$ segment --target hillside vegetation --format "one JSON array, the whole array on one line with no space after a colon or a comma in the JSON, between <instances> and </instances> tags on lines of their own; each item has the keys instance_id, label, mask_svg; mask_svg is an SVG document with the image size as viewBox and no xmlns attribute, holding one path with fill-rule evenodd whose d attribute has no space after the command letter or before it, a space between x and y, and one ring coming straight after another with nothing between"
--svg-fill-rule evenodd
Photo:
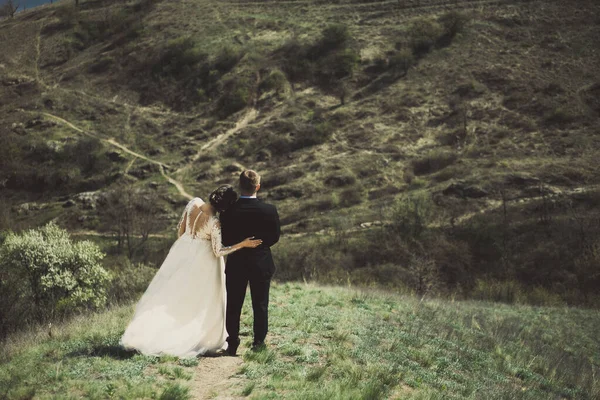
<instances>
[{"instance_id":1,"label":"hillside vegetation","mask_svg":"<svg viewBox=\"0 0 600 400\"><path fill-rule=\"evenodd\" d=\"M158 265L173 240L172 232L188 193L204 197L218 184L234 183L240 170L252 167L263 174L262 197L278 206L285 234L275 251L281 279L388 286L400 291L520 303L597 306L600 283L599 144L600 63L596 43L600 33L599 4L594 0L483 1L405 0L376 2L340 1L81 0L77 8L72 1L63 0L0 20L0 230L18 231L53 221L75 233L97 241L108 254L103 263L113 270L131 261Z\"/></svg>"},{"instance_id":2,"label":"hillside vegetation","mask_svg":"<svg viewBox=\"0 0 600 400\"><path fill-rule=\"evenodd\" d=\"M199 375L203 365L213 359L183 360L142 356L120 350L118 341L132 312L131 307L119 307L65 324L10 338L2 347L0 362L0 397L10 399L41 398L140 398L185 399L202 387L208 398L219 399L247 397L254 399L468 399L596 399L600 394L597 378L600 365L600 344L597 333L600 323L597 312L564 308L495 305L490 303L426 301L375 292L297 284L275 284L272 295L271 326L267 349L257 352L247 350L251 341L250 299L246 299L243 322L242 363L223 384L216 388L210 387L211 377Z\"/></svg>"}]
</instances>

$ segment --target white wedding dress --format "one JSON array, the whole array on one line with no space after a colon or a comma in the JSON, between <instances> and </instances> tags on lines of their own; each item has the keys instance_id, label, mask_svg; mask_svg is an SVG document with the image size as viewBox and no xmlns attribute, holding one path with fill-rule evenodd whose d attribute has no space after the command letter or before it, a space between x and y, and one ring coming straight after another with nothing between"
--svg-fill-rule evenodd
<instances>
[{"instance_id":1,"label":"white wedding dress","mask_svg":"<svg viewBox=\"0 0 600 400\"><path fill-rule=\"evenodd\" d=\"M205 203L199 198L194 198L187 205L177 229L185 225L185 231L172 246L165 260L137 305L134 316L121 339L121 345L127 349L134 349L146 355L171 355L181 357L192 357L223 349L227 336L225 325L226 298L223 256L236 250L222 246L219 220L213 216L206 217L201 210L196 210ZM197 217L192 221L190 216L198 213Z\"/></svg>"}]
</instances>

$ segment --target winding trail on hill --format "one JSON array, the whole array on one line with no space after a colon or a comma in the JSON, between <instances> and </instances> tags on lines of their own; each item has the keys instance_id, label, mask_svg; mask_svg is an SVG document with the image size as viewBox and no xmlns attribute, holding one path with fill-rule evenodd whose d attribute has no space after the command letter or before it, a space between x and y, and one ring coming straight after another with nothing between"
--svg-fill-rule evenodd
<instances>
[{"instance_id":1,"label":"winding trail on hill","mask_svg":"<svg viewBox=\"0 0 600 400\"><path fill-rule=\"evenodd\" d=\"M149 114L182 118L197 118L201 116L201 114L188 114L175 112L156 109L149 107L145 107L137 105L133 105L125 102L120 102L116 100L118 95L112 98L114 99L108 99L88 93L79 89L72 89L60 87L55 88L56 89L66 92L80 95L104 104L111 104L130 109L135 112L139 112L142 114Z\"/></svg>"},{"instance_id":2,"label":"winding trail on hill","mask_svg":"<svg viewBox=\"0 0 600 400\"><path fill-rule=\"evenodd\" d=\"M229 138L248 125L251 121L255 120L258 114L258 109L253 108L248 110L244 116L237 122L233 128L227 131L223 134L219 135L205 144L199 149L202 151L204 151L217 146L223 143ZM201 153L200 151L193 158L194 161L200 157Z\"/></svg>"},{"instance_id":3,"label":"winding trail on hill","mask_svg":"<svg viewBox=\"0 0 600 400\"><path fill-rule=\"evenodd\" d=\"M325 229L318 231L310 232L282 233L282 236L289 238L297 238L311 235L326 236L331 236L335 234L349 234L361 231L366 231L370 230L391 224L392 220L376 220L361 223L357 226L340 231ZM506 205L521 204L526 204L546 198L550 202L557 198L583 194L596 190L600 190L600 185L594 184L563 190L559 192L546 195L527 197L511 198L506 200ZM457 217L449 224L459 225L464 224L476 216L495 211L503 207L503 200L489 199L486 202L486 206L479 210L467 213ZM449 223L440 222L439 221L428 224L428 228L441 228Z\"/></svg>"},{"instance_id":4,"label":"winding trail on hill","mask_svg":"<svg viewBox=\"0 0 600 400\"><path fill-rule=\"evenodd\" d=\"M96 134L83 130L72 123L62 118L46 112L42 112L41 114L82 134L102 141L121 150L126 153L133 156L147 161L158 166L162 176L177 189L180 195L188 199L194 198L188 193L187 193L183 185L178 181L172 178L165 173L166 169L171 169L168 165L131 150L125 146L119 143L112 138L103 138Z\"/></svg>"},{"instance_id":5,"label":"winding trail on hill","mask_svg":"<svg viewBox=\"0 0 600 400\"><path fill-rule=\"evenodd\" d=\"M85 130L79 127L63 118L57 116L43 111L41 114L48 118L66 126L82 134L99 140L119 149L135 158L130 162L126 168L126 172L130 169L136 158L142 159L158 166L161 174L167 181L175 187L180 195L188 200L194 197L187 192L183 184L166 173L171 167L163 163L131 150L124 145L118 142L113 138L104 138L97 134ZM259 113L257 109L253 107L246 112L236 123L234 127L221 134L204 144L200 149L185 166L175 171L176 174L190 168L193 162L197 161L204 152L223 143L242 129L246 127L251 121L255 120Z\"/></svg>"},{"instance_id":6,"label":"winding trail on hill","mask_svg":"<svg viewBox=\"0 0 600 400\"><path fill-rule=\"evenodd\" d=\"M101 232L89 230L80 230L76 231L69 231L69 234L73 236L89 236L109 238L114 238L115 236L114 234L107 232ZM149 234L148 237L153 238L161 238L163 239L172 237L166 234L156 234ZM130 235L136 238L142 238L144 235Z\"/></svg>"},{"instance_id":7,"label":"winding trail on hill","mask_svg":"<svg viewBox=\"0 0 600 400\"><path fill-rule=\"evenodd\" d=\"M213 148L223 143L241 130L248 126L248 124L255 120L259 113L256 108L251 108L236 122L235 126L224 133L215 137L200 147L200 149L190 160L187 164L175 171L176 174L184 171L190 168L193 163L199 159L204 152Z\"/></svg>"},{"instance_id":8,"label":"winding trail on hill","mask_svg":"<svg viewBox=\"0 0 600 400\"><path fill-rule=\"evenodd\" d=\"M192 398L198 400L219 399L223 400L242 399L242 396L236 396L231 392L232 386L235 382L231 379L239 369L243 362L242 357L232 357L223 356L219 357L205 357L201 358L198 366L195 371L192 383L191 394Z\"/></svg>"},{"instance_id":9,"label":"winding trail on hill","mask_svg":"<svg viewBox=\"0 0 600 400\"><path fill-rule=\"evenodd\" d=\"M41 78L40 70L39 66L39 62L41 55L41 34L44 27L44 24L42 23L38 32L36 40L36 56L34 64L35 70L35 78L38 83L40 83L41 86L45 88L47 87L43 80Z\"/></svg>"},{"instance_id":10,"label":"winding trail on hill","mask_svg":"<svg viewBox=\"0 0 600 400\"><path fill-rule=\"evenodd\" d=\"M425 10L451 8L452 10L470 8L481 6L488 6L517 5L514 0L443 0L435 1L420 2L417 4L406 4L410 2L395 0L372 2L352 2L340 4L320 4L310 1L297 0L299 1L287 1L277 2L278 5L284 4L288 5L309 6L313 6L317 8L336 9L355 9L367 11L415 11L419 12ZM238 1L229 3L229 4L242 7L263 6L268 3L261 1Z\"/></svg>"}]
</instances>

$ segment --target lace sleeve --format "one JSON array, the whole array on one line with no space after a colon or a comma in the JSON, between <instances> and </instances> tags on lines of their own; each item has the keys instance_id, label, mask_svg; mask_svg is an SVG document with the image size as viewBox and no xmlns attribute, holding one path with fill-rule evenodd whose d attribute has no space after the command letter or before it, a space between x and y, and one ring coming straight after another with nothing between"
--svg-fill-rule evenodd
<instances>
[{"instance_id":1,"label":"lace sleeve","mask_svg":"<svg viewBox=\"0 0 600 400\"><path fill-rule=\"evenodd\" d=\"M234 248L233 246L225 247L222 246L222 239L220 223L218 221L214 221L211 230L211 239L213 252L216 257L220 257L225 256L234 252L239 249Z\"/></svg>"}]
</instances>

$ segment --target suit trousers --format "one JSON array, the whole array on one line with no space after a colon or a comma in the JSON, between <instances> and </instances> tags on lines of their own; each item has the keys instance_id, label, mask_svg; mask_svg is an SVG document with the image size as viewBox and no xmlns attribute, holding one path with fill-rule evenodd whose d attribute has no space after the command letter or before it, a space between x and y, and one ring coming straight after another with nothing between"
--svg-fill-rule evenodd
<instances>
[{"instance_id":1,"label":"suit trousers","mask_svg":"<svg viewBox=\"0 0 600 400\"><path fill-rule=\"evenodd\" d=\"M237 348L239 341L240 319L242 309L248 284L250 285L254 321L253 326L254 339L252 343L260 343L264 342L268 329L268 311L270 280L259 279L252 277L230 273L226 275L227 304L226 311L226 328L228 333L228 337L227 341L231 347Z\"/></svg>"}]
</instances>

